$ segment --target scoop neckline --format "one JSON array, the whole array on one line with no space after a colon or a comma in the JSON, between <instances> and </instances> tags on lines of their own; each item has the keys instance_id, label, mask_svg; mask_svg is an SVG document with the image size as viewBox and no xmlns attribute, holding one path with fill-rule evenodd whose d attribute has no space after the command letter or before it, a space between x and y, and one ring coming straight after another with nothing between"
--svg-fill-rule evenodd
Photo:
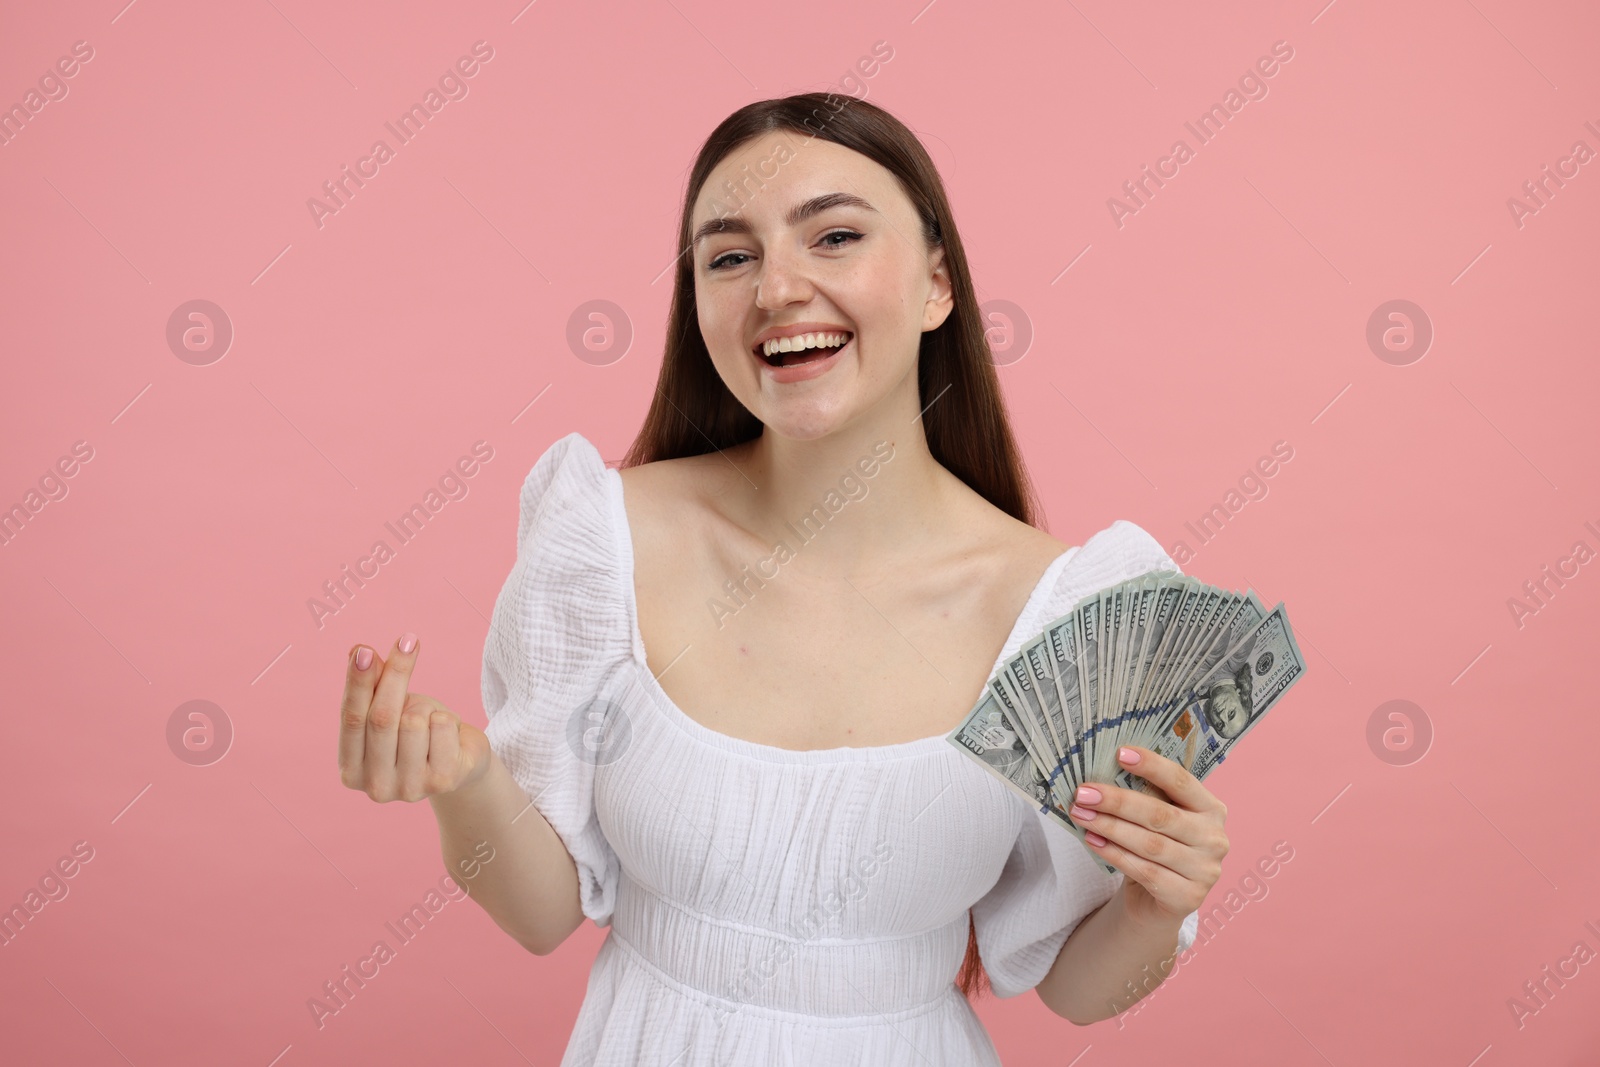
<instances>
[{"instance_id":1,"label":"scoop neckline","mask_svg":"<svg viewBox=\"0 0 1600 1067\"><path fill-rule=\"evenodd\" d=\"M908 741L876 746L840 746L816 749L792 749L752 741L720 732L700 723L677 705L650 669L638 617L632 532L626 510L621 471L602 464L613 522L618 572L629 620L632 660L644 676L643 686L668 719L680 729L710 746L770 762L805 763L871 762L904 758L942 750L952 751L948 740L950 731ZM992 677L1007 658L1013 644L1038 613L1062 568L1083 546L1072 545L1048 563L1018 615L988 676ZM974 693L974 703L982 696Z\"/></svg>"}]
</instances>

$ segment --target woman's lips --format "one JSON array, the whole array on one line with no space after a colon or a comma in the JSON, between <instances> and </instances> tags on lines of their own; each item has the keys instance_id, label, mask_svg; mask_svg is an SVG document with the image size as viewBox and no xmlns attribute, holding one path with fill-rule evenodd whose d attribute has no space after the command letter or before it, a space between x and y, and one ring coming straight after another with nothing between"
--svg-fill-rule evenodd
<instances>
[{"instance_id":1,"label":"woman's lips","mask_svg":"<svg viewBox=\"0 0 1600 1067\"><path fill-rule=\"evenodd\" d=\"M777 384L802 381L818 377L832 368L838 360L839 356L852 346L856 337L852 334L844 346L826 350L814 349L805 351L826 351L825 355L820 358L815 358L785 366L772 364L756 350L752 350L752 355L760 365L762 372Z\"/></svg>"}]
</instances>

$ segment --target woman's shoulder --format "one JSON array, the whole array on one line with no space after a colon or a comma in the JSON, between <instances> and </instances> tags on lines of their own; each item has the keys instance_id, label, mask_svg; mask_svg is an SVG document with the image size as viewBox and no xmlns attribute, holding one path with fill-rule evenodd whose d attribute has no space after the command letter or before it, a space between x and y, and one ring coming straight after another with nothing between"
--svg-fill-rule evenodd
<instances>
[{"instance_id":1,"label":"woman's shoulder","mask_svg":"<svg viewBox=\"0 0 1600 1067\"><path fill-rule=\"evenodd\" d=\"M631 504L637 501L640 506L669 507L676 503L681 506L688 498L700 496L703 490L707 456L696 456L662 459L617 469Z\"/></svg>"},{"instance_id":2,"label":"woman's shoulder","mask_svg":"<svg viewBox=\"0 0 1600 1067\"><path fill-rule=\"evenodd\" d=\"M598 448L580 432L572 431L551 443L537 459L525 479L523 489L524 502L577 501L580 497L590 503L601 503L606 497L606 479L614 468L624 487L629 513L681 506L689 496L702 497L707 494L704 472L709 469L703 456L663 460L627 467L617 466L603 458Z\"/></svg>"},{"instance_id":3,"label":"woman's shoulder","mask_svg":"<svg viewBox=\"0 0 1600 1067\"><path fill-rule=\"evenodd\" d=\"M931 562L956 585L986 590L981 596L995 620L1013 620L1038 594L1056 561L1075 549L1046 530L1016 518L952 475L951 481L954 494L943 515L948 531Z\"/></svg>"},{"instance_id":4,"label":"woman's shoulder","mask_svg":"<svg viewBox=\"0 0 1600 1067\"><path fill-rule=\"evenodd\" d=\"M1141 526L1130 520L1120 518L1101 528L1090 531L1081 543L1067 543L1041 527L1030 525L1002 510L974 492L969 493L974 515L973 526L981 530L979 537L1001 552L1015 554L1031 559L1038 558L1052 559L1074 549L1086 560L1106 556L1158 560L1169 566L1176 566L1157 540Z\"/></svg>"},{"instance_id":5,"label":"woman's shoulder","mask_svg":"<svg viewBox=\"0 0 1600 1067\"><path fill-rule=\"evenodd\" d=\"M652 461L618 469L623 489L625 512L636 542L668 544L667 533L692 529L702 533L707 532L714 517L722 513L716 502L725 499L745 477L733 458L744 446L737 445L721 451Z\"/></svg>"},{"instance_id":6,"label":"woman's shoulder","mask_svg":"<svg viewBox=\"0 0 1600 1067\"><path fill-rule=\"evenodd\" d=\"M716 451L681 457L663 459L618 468L627 488L639 487L642 492L657 495L686 495L703 496L716 490L716 484L724 480L736 480L742 477L735 462L749 447L749 442Z\"/></svg>"},{"instance_id":7,"label":"woman's shoulder","mask_svg":"<svg viewBox=\"0 0 1600 1067\"><path fill-rule=\"evenodd\" d=\"M1067 602L1073 602L1091 592L1154 570L1181 571L1156 538L1135 522L1119 518L1102 527L1087 531L1080 542L1068 543L1044 529L1019 520L972 492L967 503L974 544L983 546L978 551L992 561L993 574L1010 576L1010 582L1030 578L1041 585L1039 592L1052 610ZM1053 581L1046 583L1053 565L1056 569Z\"/></svg>"},{"instance_id":8,"label":"woman's shoulder","mask_svg":"<svg viewBox=\"0 0 1600 1067\"><path fill-rule=\"evenodd\" d=\"M997 506L953 474L949 474L948 483L955 496L951 517L957 526L966 528L973 547L985 550L998 559L1012 560L1020 570L1037 573L1055 559L1075 547L1064 542L1042 527L1029 524Z\"/></svg>"},{"instance_id":9,"label":"woman's shoulder","mask_svg":"<svg viewBox=\"0 0 1600 1067\"><path fill-rule=\"evenodd\" d=\"M997 547L1008 556L1022 562L1021 570L1040 574L1058 558L1079 547L1064 542L1046 530L1027 524L1001 511L1000 515L1004 522L997 538Z\"/></svg>"}]
</instances>

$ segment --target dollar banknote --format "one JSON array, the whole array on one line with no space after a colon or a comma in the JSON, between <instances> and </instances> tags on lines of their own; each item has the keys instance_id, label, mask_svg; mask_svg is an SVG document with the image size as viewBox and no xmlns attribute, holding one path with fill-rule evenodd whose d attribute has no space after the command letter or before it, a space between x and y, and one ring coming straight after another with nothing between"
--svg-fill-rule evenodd
<instances>
[{"instance_id":1,"label":"dollar banknote","mask_svg":"<svg viewBox=\"0 0 1600 1067\"><path fill-rule=\"evenodd\" d=\"M997 698L992 680L978 704L950 736L952 742L1034 807L1048 815L1083 841L1084 831L1068 815L1071 793L1076 787L1076 777L1062 774L1059 767L1046 764L1030 750L1022 727L1014 721L1005 701ZM1117 870L1096 856L1096 862L1110 874Z\"/></svg>"},{"instance_id":2,"label":"dollar banknote","mask_svg":"<svg viewBox=\"0 0 1600 1067\"><path fill-rule=\"evenodd\" d=\"M1115 755L1121 745L1138 745L1180 763L1198 778L1206 777L1304 674L1306 667L1282 602L1268 612L1252 589L1241 593L1214 587L1172 570L1154 570L1083 597L1069 614L1052 621L1001 665L949 741L1036 808L1083 841L1085 831L1067 814L1078 786L1086 782L1107 783L1161 795L1155 787L1120 766ZM1117 871L1084 843L1103 871Z\"/></svg>"}]
</instances>

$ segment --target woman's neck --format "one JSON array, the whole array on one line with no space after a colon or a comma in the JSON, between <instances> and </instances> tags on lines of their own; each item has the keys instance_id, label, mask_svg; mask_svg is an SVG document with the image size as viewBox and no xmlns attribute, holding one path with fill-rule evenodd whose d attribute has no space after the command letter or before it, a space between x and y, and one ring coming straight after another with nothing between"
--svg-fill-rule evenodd
<instances>
[{"instance_id":1,"label":"woman's neck","mask_svg":"<svg viewBox=\"0 0 1600 1067\"><path fill-rule=\"evenodd\" d=\"M785 540L808 560L801 569L826 574L856 573L902 557L931 541L948 538L952 478L930 454L919 411L910 404L903 409L858 420L822 438L804 439L783 436L770 429L740 448L736 463L745 477L732 480L732 492L719 505L742 526L762 536Z\"/></svg>"}]
</instances>

